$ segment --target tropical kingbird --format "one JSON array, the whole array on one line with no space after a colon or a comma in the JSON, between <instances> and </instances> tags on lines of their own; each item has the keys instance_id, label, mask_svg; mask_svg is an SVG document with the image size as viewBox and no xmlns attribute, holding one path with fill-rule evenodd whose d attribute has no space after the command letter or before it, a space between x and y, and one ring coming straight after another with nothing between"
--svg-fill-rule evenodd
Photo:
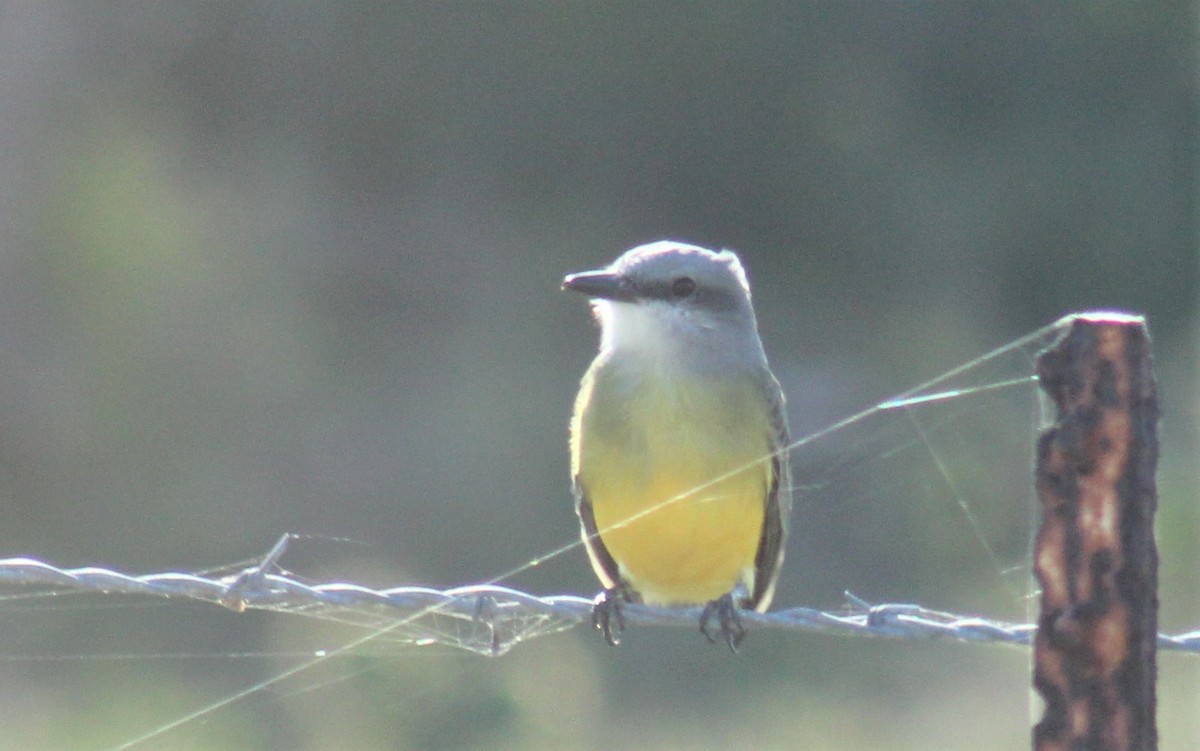
<instances>
[{"instance_id":1,"label":"tropical kingbird","mask_svg":"<svg viewBox=\"0 0 1200 751\"><path fill-rule=\"evenodd\" d=\"M719 636L733 649L744 635L736 608L767 609L782 565L791 502L791 484L787 453L789 438L782 391L767 362L758 332L746 275L736 255L663 240L627 251L605 269L567 275L562 287L588 295L601 328L599 352L582 379L570 427L571 473L584 545L603 590L597 597L592 619L611 644L617 644L624 625L620 609L623 601L672 606L704 606L699 629L712 642ZM709 628L714 615L720 628Z\"/></svg>"}]
</instances>

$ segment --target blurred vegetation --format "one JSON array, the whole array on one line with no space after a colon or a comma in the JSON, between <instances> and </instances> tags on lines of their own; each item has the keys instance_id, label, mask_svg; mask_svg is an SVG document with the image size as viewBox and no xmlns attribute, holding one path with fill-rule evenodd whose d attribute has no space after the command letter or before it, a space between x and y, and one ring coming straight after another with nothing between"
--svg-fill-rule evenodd
<instances>
[{"instance_id":1,"label":"blurred vegetation","mask_svg":"<svg viewBox=\"0 0 1200 751\"><path fill-rule=\"evenodd\" d=\"M311 579L449 585L486 579L574 539L564 431L575 386L595 347L584 304L557 291L562 274L603 264L629 246L666 237L739 250L750 272L766 348L789 396L794 434L806 434L1076 310L1099 307L1145 312L1155 337L1162 403L1163 629L1197 629L1197 439L1196 16L1191 2L929 3L799 2L9 3L0 15L0 449L0 554L135 571L192 570L261 554L286 530L368 542L300 546L284 563ZM754 633L736 658L685 632L634 632L617 651L582 630L537 641L498 661L418 648L330 663L146 744L146 748L818 748L1011 749L1028 744L1028 655L1011 650ZM318 629L312 622L158 603L111 607L0 610L0 748L108 748L284 669ZM795 535L777 605L838 606L843 588L869 598L984 611L1014 604L952 503L883 500L892 444L870 449L877 478L813 482L798 497ZM1195 660L1166 656L1161 687L1163 749L1190 748L1199 734ZM592 593L596 586L578 550L508 582L538 592ZM999 426L984 431L957 472L996 485L990 441L1027 446ZM1027 507L977 505L1002 547L1021 549ZM225 654L280 653L267 659L94 659L105 654ZM1019 460L994 498L1025 499L1028 465ZM927 458L913 487L939 486ZM849 437L818 450L854 453ZM320 631L328 648L348 633ZM15 656L82 657L24 663Z\"/></svg>"}]
</instances>

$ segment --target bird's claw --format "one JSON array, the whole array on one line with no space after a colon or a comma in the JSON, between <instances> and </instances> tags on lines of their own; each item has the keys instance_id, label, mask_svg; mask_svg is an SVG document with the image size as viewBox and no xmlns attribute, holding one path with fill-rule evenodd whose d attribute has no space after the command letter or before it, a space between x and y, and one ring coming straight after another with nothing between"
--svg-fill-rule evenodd
<instances>
[{"instance_id":1,"label":"bird's claw","mask_svg":"<svg viewBox=\"0 0 1200 751\"><path fill-rule=\"evenodd\" d=\"M621 635L625 628L625 622L622 610L624 596L617 587L604 590L597 595L593 601L592 619L593 627L600 631L609 645L614 646L619 646Z\"/></svg>"},{"instance_id":2,"label":"bird's claw","mask_svg":"<svg viewBox=\"0 0 1200 751\"><path fill-rule=\"evenodd\" d=\"M732 652L737 653L737 647L745 636L746 631L740 620L732 595L728 593L717 599L708 602L702 611L699 621L700 632L712 643L722 641L727 644ZM716 615L717 628L711 628L710 623Z\"/></svg>"}]
</instances>

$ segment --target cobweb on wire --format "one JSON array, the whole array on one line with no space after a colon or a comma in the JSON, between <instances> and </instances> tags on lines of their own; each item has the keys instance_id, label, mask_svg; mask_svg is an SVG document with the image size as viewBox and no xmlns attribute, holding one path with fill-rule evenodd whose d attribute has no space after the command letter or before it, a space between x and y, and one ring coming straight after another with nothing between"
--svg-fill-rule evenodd
<instances>
[{"instance_id":1,"label":"cobweb on wire","mask_svg":"<svg viewBox=\"0 0 1200 751\"><path fill-rule=\"evenodd\" d=\"M1032 593L1027 551L1033 523L1032 467L1033 441L1043 416L1033 365L1036 354L1056 338L1065 320L1028 335L826 427L799 436L788 449L797 480L794 558L814 546L811 529L837 528L851 540L854 531L841 519L820 520L821 509L845 509L885 528L905 517L932 519L971 543L954 542L1003 593L1000 602L1018 605L992 621L910 605L871 606L850 594L842 608L831 612L797 607L766 615L746 614L752 625L899 637L941 635L971 641L1026 642L1020 621ZM285 536L265 558L240 572L218 575L170 573L137 577L97 568L65 570L33 560L0 561L0 582L17 583L23 588L9 596L28 602L83 591L119 592L214 602L235 610L254 609L304 616L354 627L362 634L348 644L443 646L486 655L502 655L516 645L569 629L590 619L591 599L574 595L538 596L503 586L524 571L568 554L579 554L580 543L572 540L475 585L443 589L410 586L379 590L346 583L312 583L282 569L279 564L291 536ZM694 625L698 611L632 607L628 617L632 624ZM916 548L899 532L874 542L863 558L875 555L892 561ZM841 585L855 587L853 563ZM967 626L960 632L946 625L956 623ZM854 560L854 550L839 557Z\"/></svg>"},{"instance_id":2,"label":"cobweb on wire","mask_svg":"<svg viewBox=\"0 0 1200 751\"><path fill-rule=\"evenodd\" d=\"M474 653L499 656L521 642L571 629L590 613L591 599L569 595L542 597L496 585L473 585L444 589L415 586L376 589L349 583L313 583L277 567L289 544L304 536L286 534L266 557L238 573L224 574L225 567L211 572L131 574L100 567L63 568L31 558L0 559L0 583L13 589L0 597L9 612L79 609L94 610L106 604L126 611L138 601L117 599L117 595L166 598L216 604L236 612L255 610L302 616L360 629L377 648L386 645L447 646ZM104 602L80 601L80 595L104 595Z\"/></svg>"}]
</instances>

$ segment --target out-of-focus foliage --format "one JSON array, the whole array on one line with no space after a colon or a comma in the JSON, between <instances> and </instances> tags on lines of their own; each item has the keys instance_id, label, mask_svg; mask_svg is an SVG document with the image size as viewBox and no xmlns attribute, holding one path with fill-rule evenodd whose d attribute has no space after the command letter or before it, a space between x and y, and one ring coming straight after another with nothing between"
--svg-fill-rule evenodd
<instances>
[{"instance_id":1,"label":"out-of-focus foliage","mask_svg":"<svg viewBox=\"0 0 1200 751\"><path fill-rule=\"evenodd\" d=\"M766 348L789 396L795 434L810 432L1077 309L1112 307L1147 313L1155 339L1164 409L1162 474L1163 628L1198 628L1196 529L1196 20L1190 3L993 3L9 3L0 10L0 538L0 553L142 571L200 568L261 553L285 530L349 538L366 544L316 542L284 563L308 577L446 585L488 579L576 537L566 474L565 425L575 387L595 345L583 302L557 291L563 273L602 265L628 246L666 237L737 249L749 268ZM332 662L146 745L150 748L958 748L1016 748L1027 743L1027 659L1021 652L754 633L736 659L683 632L636 632L615 652L583 631L533 643L498 661L411 649ZM302 641L332 646L352 636L307 622L168 605L103 609L100 599L81 609L0 611L0 748L109 747L282 670L294 659L94 659L99 654L286 652ZM921 599L996 587L995 570L960 565L982 550L900 507L870 514L869 489L853 508L802 498L779 603L835 607L844 587L874 599ZM1162 667L1163 748L1188 748L1195 737L1196 666L1172 656ZM596 586L578 550L508 582L539 592L591 592ZM66 662L15 662L28 655L85 656ZM882 540L893 559L872 559Z\"/></svg>"}]
</instances>

